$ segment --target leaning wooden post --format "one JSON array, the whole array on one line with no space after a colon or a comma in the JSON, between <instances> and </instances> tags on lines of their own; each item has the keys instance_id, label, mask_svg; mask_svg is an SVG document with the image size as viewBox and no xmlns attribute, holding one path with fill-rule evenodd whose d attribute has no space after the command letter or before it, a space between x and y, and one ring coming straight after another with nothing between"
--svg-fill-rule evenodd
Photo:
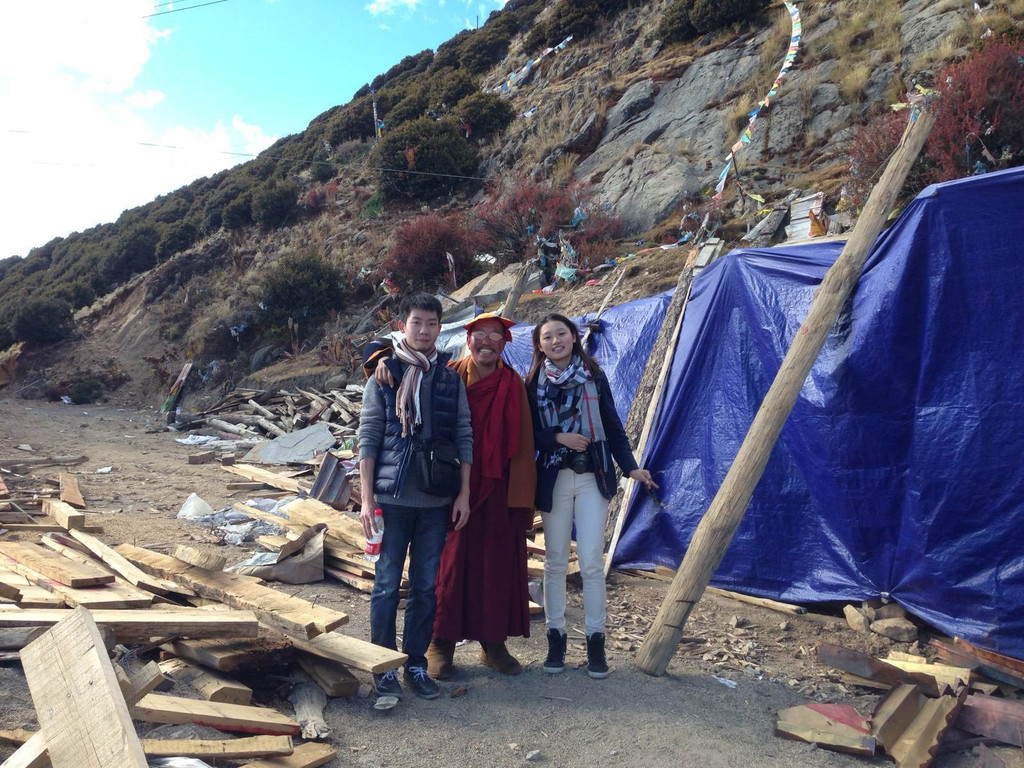
<instances>
[{"instance_id":1,"label":"leaning wooden post","mask_svg":"<svg viewBox=\"0 0 1024 768\"><path fill-rule=\"evenodd\" d=\"M804 323L799 330L719 490L698 526L651 629L637 654L637 666L647 674L661 676L677 648L691 610L699 600L739 526L754 489L762 474L772 449L808 374L840 312L855 287L866 257L882 228L908 173L921 149L934 122L934 115L915 109L901 141L880 180L874 189L841 255L829 270L815 295Z\"/></svg>"},{"instance_id":2,"label":"leaning wooden post","mask_svg":"<svg viewBox=\"0 0 1024 768\"><path fill-rule=\"evenodd\" d=\"M692 284L694 269L693 263L697 252L694 248L678 278L675 291L664 316L659 334L653 346L639 384L624 427L631 444L635 446L633 452L638 463L644 452L657 411L657 406L671 367ZM636 485L630 477L610 505L609 519L614 519L612 534L605 559L604 570L606 576L611 570L613 557L622 533L628 504Z\"/></svg>"}]
</instances>

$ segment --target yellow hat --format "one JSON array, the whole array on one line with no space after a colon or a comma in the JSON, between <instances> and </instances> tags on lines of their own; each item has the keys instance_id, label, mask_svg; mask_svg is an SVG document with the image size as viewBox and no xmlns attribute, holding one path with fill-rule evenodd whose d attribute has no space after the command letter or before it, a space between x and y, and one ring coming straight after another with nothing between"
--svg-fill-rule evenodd
<instances>
[{"instance_id":1,"label":"yellow hat","mask_svg":"<svg viewBox=\"0 0 1024 768\"><path fill-rule=\"evenodd\" d=\"M467 322L464 326L468 333L472 332L474 326L483 321L490 320L494 320L500 323L505 328L505 341L512 341L512 336L510 329L517 323L493 312L485 312Z\"/></svg>"}]
</instances>

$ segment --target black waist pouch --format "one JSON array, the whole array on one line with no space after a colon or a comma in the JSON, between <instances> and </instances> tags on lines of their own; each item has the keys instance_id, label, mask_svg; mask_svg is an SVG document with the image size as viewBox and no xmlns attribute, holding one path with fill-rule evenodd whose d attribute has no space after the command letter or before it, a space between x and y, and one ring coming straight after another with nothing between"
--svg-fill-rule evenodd
<instances>
[{"instance_id":1,"label":"black waist pouch","mask_svg":"<svg viewBox=\"0 0 1024 768\"><path fill-rule=\"evenodd\" d=\"M441 436L426 440L419 440L414 443L414 464L417 486L420 491L435 496L448 497L457 495L461 489L461 464L456 446L453 441Z\"/></svg>"}]
</instances>

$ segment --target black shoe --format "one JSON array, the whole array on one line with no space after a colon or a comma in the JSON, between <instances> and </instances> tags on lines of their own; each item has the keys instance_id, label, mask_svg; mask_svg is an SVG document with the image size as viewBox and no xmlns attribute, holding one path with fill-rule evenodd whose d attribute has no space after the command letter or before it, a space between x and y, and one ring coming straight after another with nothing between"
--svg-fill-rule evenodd
<instances>
[{"instance_id":1,"label":"black shoe","mask_svg":"<svg viewBox=\"0 0 1024 768\"><path fill-rule=\"evenodd\" d=\"M609 667L607 663L605 652L605 635L602 633L593 633L587 639L587 655L588 659L587 672L590 677L596 679L603 679L609 676Z\"/></svg>"},{"instance_id":2,"label":"black shoe","mask_svg":"<svg viewBox=\"0 0 1024 768\"><path fill-rule=\"evenodd\" d=\"M397 670L393 669L380 674L373 674L374 685L378 696L392 696L398 698L402 698L403 692L398 677Z\"/></svg>"},{"instance_id":3,"label":"black shoe","mask_svg":"<svg viewBox=\"0 0 1024 768\"><path fill-rule=\"evenodd\" d=\"M545 672L552 674L556 674L562 672L565 667L566 645L566 636L562 631L553 628L547 630L548 653L543 665Z\"/></svg>"},{"instance_id":4,"label":"black shoe","mask_svg":"<svg viewBox=\"0 0 1024 768\"><path fill-rule=\"evenodd\" d=\"M440 687L428 674L425 666L410 666L405 669L404 676L405 680L417 696L427 699L436 699L440 694Z\"/></svg>"}]
</instances>

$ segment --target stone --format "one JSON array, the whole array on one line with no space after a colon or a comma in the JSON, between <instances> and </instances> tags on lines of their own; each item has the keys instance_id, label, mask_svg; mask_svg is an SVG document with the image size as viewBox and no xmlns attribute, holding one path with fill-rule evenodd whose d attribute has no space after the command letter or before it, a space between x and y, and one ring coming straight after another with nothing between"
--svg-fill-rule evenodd
<instances>
[{"instance_id":1,"label":"stone","mask_svg":"<svg viewBox=\"0 0 1024 768\"><path fill-rule=\"evenodd\" d=\"M816 112L827 109L842 103L839 91L839 87L835 83L825 82L815 87L811 95L810 102L811 108Z\"/></svg>"},{"instance_id":2,"label":"stone","mask_svg":"<svg viewBox=\"0 0 1024 768\"><path fill-rule=\"evenodd\" d=\"M541 754L540 750L531 750L526 754L525 759L528 761L535 762L541 759Z\"/></svg>"},{"instance_id":3,"label":"stone","mask_svg":"<svg viewBox=\"0 0 1024 768\"><path fill-rule=\"evenodd\" d=\"M917 627L911 622L904 618L894 618L892 619L885 619L872 622L870 626L871 631L895 641L900 642L912 642L917 640L918 634Z\"/></svg>"},{"instance_id":4,"label":"stone","mask_svg":"<svg viewBox=\"0 0 1024 768\"><path fill-rule=\"evenodd\" d=\"M906 617L906 611L902 606L894 602L883 605L875 609L874 621Z\"/></svg>"},{"instance_id":5,"label":"stone","mask_svg":"<svg viewBox=\"0 0 1024 768\"><path fill-rule=\"evenodd\" d=\"M870 621L862 612L852 605L847 605L843 607L843 612L849 626L855 631L866 634L870 632Z\"/></svg>"}]
</instances>

